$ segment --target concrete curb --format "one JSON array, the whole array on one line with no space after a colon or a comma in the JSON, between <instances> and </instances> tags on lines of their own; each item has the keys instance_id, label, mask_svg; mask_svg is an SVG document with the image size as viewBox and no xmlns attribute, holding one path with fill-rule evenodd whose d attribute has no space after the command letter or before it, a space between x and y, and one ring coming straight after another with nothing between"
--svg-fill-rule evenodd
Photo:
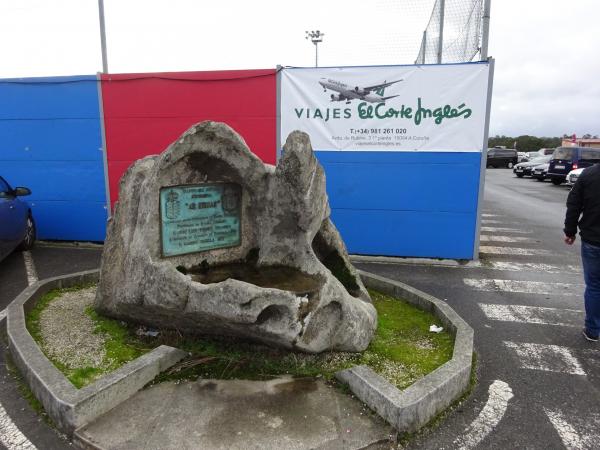
<instances>
[{"instance_id":1,"label":"concrete curb","mask_svg":"<svg viewBox=\"0 0 600 450\"><path fill-rule=\"evenodd\" d=\"M435 315L445 327L455 334L455 341L452 359L404 390L400 390L366 366L358 366L336 373L336 378L347 384L355 395L400 432L409 432L416 431L463 394L469 386L472 361L474 332L472 328L451 308L443 301L400 282L395 281L363 271L358 271L365 286L394 297L402 298L412 304Z\"/></svg>"},{"instance_id":2,"label":"concrete curb","mask_svg":"<svg viewBox=\"0 0 600 450\"><path fill-rule=\"evenodd\" d=\"M416 265L427 266L438 266L458 268L466 268L483 267L481 261L446 259L418 258L392 257L388 256L349 255L352 263L363 263L386 264Z\"/></svg>"},{"instance_id":3,"label":"concrete curb","mask_svg":"<svg viewBox=\"0 0 600 450\"><path fill-rule=\"evenodd\" d=\"M75 388L59 370L47 359L29 333L25 323L25 312L31 310L39 299L50 290L95 282L99 280L99 270L93 270L39 281L25 289L7 308L6 326L10 352L15 362L35 396L43 405L48 414L60 430L71 436L76 429L92 421L132 396L161 372L172 366L186 356L186 352L167 346L161 346L81 389Z\"/></svg>"}]
</instances>

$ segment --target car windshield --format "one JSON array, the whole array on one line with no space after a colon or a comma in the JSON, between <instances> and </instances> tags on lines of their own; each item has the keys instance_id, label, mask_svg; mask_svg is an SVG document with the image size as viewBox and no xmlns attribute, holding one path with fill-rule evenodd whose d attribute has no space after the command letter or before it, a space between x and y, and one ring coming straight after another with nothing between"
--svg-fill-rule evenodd
<instances>
[{"instance_id":1,"label":"car windshield","mask_svg":"<svg viewBox=\"0 0 600 450\"><path fill-rule=\"evenodd\" d=\"M531 160L531 162L536 162L534 163L542 164L546 162L549 162L551 158L552 160L552 155L546 155L542 156L538 156Z\"/></svg>"},{"instance_id":2,"label":"car windshield","mask_svg":"<svg viewBox=\"0 0 600 450\"><path fill-rule=\"evenodd\" d=\"M599 161L600 159L600 149L582 149L581 154L581 159L586 160L590 160Z\"/></svg>"},{"instance_id":3,"label":"car windshield","mask_svg":"<svg viewBox=\"0 0 600 450\"><path fill-rule=\"evenodd\" d=\"M560 147L560 148L555 149L554 154L553 152L552 158L555 159L572 160L573 156L574 150L573 148L564 147Z\"/></svg>"}]
</instances>

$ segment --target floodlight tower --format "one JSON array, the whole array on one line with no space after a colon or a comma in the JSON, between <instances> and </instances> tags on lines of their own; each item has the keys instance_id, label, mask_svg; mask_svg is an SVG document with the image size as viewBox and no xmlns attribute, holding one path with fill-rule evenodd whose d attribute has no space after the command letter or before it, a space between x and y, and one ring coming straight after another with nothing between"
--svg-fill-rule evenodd
<instances>
[{"instance_id":1,"label":"floodlight tower","mask_svg":"<svg viewBox=\"0 0 600 450\"><path fill-rule=\"evenodd\" d=\"M315 46L315 67L318 67L318 44L323 41L323 37L325 33L323 33L318 30L314 31L305 31L305 39L310 39Z\"/></svg>"}]
</instances>

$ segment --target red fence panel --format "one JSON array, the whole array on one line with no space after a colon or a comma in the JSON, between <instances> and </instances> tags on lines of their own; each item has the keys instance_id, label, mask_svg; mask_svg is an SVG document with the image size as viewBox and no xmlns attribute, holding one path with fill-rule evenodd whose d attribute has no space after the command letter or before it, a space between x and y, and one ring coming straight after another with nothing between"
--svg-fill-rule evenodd
<instances>
[{"instance_id":1,"label":"red fence panel","mask_svg":"<svg viewBox=\"0 0 600 450\"><path fill-rule=\"evenodd\" d=\"M266 163L276 164L276 69L258 70L127 74L112 74L102 75L102 95L111 205L117 200L119 179L132 162L147 155L158 154L193 124L205 120L212 120L226 123L242 136L252 151Z\"/></svg>"}]
</instances>

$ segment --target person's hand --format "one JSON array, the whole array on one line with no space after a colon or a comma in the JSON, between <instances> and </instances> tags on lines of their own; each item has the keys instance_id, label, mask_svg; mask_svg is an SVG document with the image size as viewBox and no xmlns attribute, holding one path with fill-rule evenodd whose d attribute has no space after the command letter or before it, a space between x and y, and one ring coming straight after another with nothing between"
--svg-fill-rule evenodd
<instances>
[{"instance_id":1,"label":"person's hand","mask_svg":"<svg viewBox=\"0 0 600 450\"><path fill-rule=\"evenodd\" d=\"M567 245L573 245L573 244L575 241L576 237L574 236L565 236L564 241Z\"/></svg>"}]
</instances>

